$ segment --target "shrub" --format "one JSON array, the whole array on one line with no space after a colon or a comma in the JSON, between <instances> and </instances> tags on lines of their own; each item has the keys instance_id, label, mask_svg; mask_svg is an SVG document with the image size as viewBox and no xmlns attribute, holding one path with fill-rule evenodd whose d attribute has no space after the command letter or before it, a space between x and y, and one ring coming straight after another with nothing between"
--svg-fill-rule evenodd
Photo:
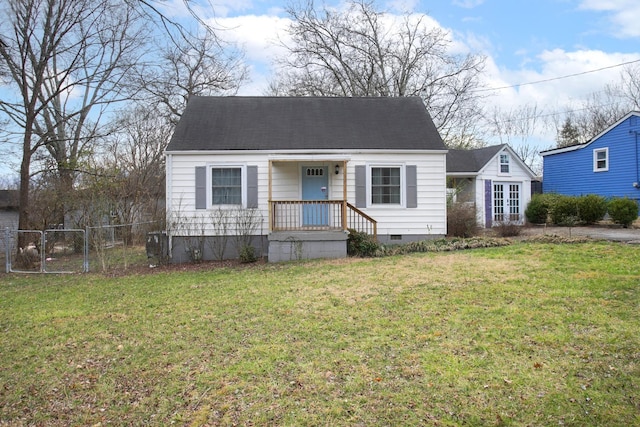
<instances>
[{"instance_id":1,"label":"shrub","mask_svg":"<svg viewBox=\"0 0 640 427\"><path fill-rule=\"evenodd\" d=\"M458 203L452 203L448 206L447 219L448 236L467 238L477 235L479 227L476 215L475 206L472 204Z\"/></svg>"},{"instance_id":2,"label":"shrub","mask_svg":"<svg viewBox=\"0 0 640 427\"><path fill-rule=\"evenodd\" d=\"M493 228L497 235L501 237L512 237L517 236L521 234L522 228L517 222L511 221L502 221L496 223Z\"/></svg>"},{"instance_id":3,"label":"shrub","mask_svg":"<svg viewBox=\"0 0 640 427\"><path fill-rule=\"evenodd\" d=\"M525 210L525 215L528 222L535 224L543 224L547 222L550 208L551 208L553 200L556 198L556 194L534 194Z\"/></svg>"},{"instance_id":4,"label":"shrub","mask_svg":"<svg viewBox=\"0 0 640 427\"><path fill-rule=\"evenodd\" d=\"M380 246L372 236L364 232L357 231L353 229L349 229L349 234L347 244L347 252L349 256L373 257L380 248Z\"/></svg>"},{"instance_id":5,"label":"shrub","mask_svg":"<svg viewBox=\"0 0 640 427\"><path fill-rule=\"evenodd\" d=\"M241 246L239 253L239 258L242 263L249 263L257 261L258 258L255 252L255 248L253 246L246 244L245 244Z\"/></svg>"},{"instance_id":6,"label":"shrub","mask_svg":"<svg viewBox=\"0 0 640 427\"><path fill-rule=\"evenodd\" d=\"M608 212L613 222L627 227L633 223L638 217L638 206L636 201L628 198L617 198L611 200L608 204Z\"/></svg>"},{"instance_id":7,"label":"shrub","mask_svg":"<svg viewBox=\"0 0 640 427\"><path fill-rule=\"evenodd\" d=\"M549 212L552 223L556 225L575 225L579 220L578 212L577 197L571 196L556 195L555 199L551 207Z\"/></svg>"},{"instance_id":8,"label":"shrub","mask_svg":"<svg viewBox=\"0 0 640 427\"><path fill-rule=\"evenodd\" d=\"M607 212L607 202L605 198L600 196L591 194L592 195L585 195L577 198L577 209L580 220L586 224L592 224L602 220Z\"/></svg>"}]
</instances>

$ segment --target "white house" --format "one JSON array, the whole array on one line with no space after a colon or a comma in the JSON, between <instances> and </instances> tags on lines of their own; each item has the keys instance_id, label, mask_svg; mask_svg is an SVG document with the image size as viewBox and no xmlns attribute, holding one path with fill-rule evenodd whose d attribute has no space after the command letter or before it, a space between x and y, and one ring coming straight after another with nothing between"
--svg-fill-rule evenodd
<instances>
[{"instance_id":1,"label":"white house","mask_svg":"<svg viewBox=\"0 0 640 427\"><path fill-rule=\"evenodd\" d=\"M531 198L531 183L536 175L507 144L503 144L483 148L468 150L449 150L447 157L447 171L448 185L450 192L455 191L458 202L474 203L480 224L484 227L491 227L497 223L508 222L524 223L524 211Z\"/></svg>"},{"instance_id":2,"label":"white house","mask_svg":"<svg viewBox=\"0 0 640 427\"><path fill-rule=\"evenodd\" d=\"M404 242L446 235L446 148L420 98L262 97L194 97L189 101L166 151L167 220L172 259L177 262L187 260L197 245L197 254L205 259L237 256L238 241L248 242L271 261L306 258L346 256L346 242L349 228L373 234L380 242Z\"/></svg>"}]
</instances>

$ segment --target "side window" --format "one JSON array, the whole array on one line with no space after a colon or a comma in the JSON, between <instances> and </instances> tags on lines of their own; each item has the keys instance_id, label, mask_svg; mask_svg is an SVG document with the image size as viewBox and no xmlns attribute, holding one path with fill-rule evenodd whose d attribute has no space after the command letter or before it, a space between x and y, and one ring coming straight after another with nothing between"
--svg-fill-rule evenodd
<instances>
[{"instance_id":1,"label":"side window","mask_svg":"<svg viewBox=\"0 0 640 427\"><path fill-rule=\"evenodd\" d=\"M242 169L238 167L214 167L211 168L212 202L213 205L242 205Z\"/></svg>"},{"instance_id":2,"label":"side window","mask_svg":"<svg viewBox=\"0 0 640 427\"><path fill-rule=\"evenodd\" d=\"M593 149L593 171L596 172L608 171L608 164L609 166L608 157L608 148L604 148L600 149Z\"/></svg>"}]
</instances>

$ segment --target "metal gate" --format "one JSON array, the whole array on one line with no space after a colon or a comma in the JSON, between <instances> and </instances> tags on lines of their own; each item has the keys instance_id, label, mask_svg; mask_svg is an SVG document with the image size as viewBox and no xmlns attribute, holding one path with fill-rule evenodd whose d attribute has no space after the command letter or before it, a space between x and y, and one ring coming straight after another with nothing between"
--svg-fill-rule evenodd
<instances>
[{"instance_id":1,"label":"metal gate","mask_svg":"<svg viewBox=\"0 0 640 427\"><path fill-rule=\"evenodd\" d=\"M5 229L5 245L6 271L18 273L79 273L88 271L88 249L85 230L79 229L49 229L44 231L36 230L13 230ZM18 247L18 242L24 242L22 247Z\"/></svg>"}]
</instances>

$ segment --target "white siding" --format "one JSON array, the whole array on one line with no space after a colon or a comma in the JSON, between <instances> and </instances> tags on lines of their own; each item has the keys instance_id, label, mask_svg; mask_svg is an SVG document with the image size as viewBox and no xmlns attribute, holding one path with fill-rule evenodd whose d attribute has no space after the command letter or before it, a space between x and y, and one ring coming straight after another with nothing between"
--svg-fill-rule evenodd
<instances>
[{"instance_id":1,"label":"white siding","mask_svg":"<svg viewBox=\"0 0 640 427\"><path fill-rule=\"evenodd\" d=\"M368 207L362 210L378 221L378 235L446 235L446 155L442 153L396 154L382 153L345 154L350 159L347 164L347 200L355 206L355 165L379 165L392 164L417 166L418 208L407 208L394 206ZM264 219L264 234L268 229L269 161L267 155L234 153L220 155L200 154L170 154L167 163L167 210L170 221L171 212L190 218L200 218L206 222L213 209L195 210L195 167L221 163L245 165L256 165L258 169L258 205ZM299 200L301 196L301 165L327 165L330 179L329 199L342 200L343 178L342 161L309 161L301 160L297 162L274 161L272 169L272 195L274 200ZM335 174L335 164L340 164L340 174ZM213 235L213 230L209 227L207 231Z\"/></svg>"},{"instance_id":2,"label":"white siding","mask_svg":"<svg viewBox=\"0 0 640 427\"><path fill-rule=\"evenodd\" d=\"M486 209L485 202L485 180L491 180L492 182L511 183L521 183L521 198L520 202L522 216L531 198L531 176L527 170L522 167L517 159L510 153L510 174L499 174L499 155L495 156L480 172L476 180L476 198L478 217L482 226L486 228L485 213Z\"/></svg>"},{"instance_id":3,"label":"white siding","mask_svg":"<svg viewBox=\"0 0 640 427\"><path fill-rule=\"evenodd\" d=\"M348 201L355 206L355 165L381 165L388 164L417 165L417 172L418 208L409 208L389 206L370 206L370 200L367 201L367 208L361 209L378 222L378 232L379 236L394 235L446 235L446 154L414 154L410 156L399 154L354 155L348 165Z\"/></svg>"}]
</instances>

